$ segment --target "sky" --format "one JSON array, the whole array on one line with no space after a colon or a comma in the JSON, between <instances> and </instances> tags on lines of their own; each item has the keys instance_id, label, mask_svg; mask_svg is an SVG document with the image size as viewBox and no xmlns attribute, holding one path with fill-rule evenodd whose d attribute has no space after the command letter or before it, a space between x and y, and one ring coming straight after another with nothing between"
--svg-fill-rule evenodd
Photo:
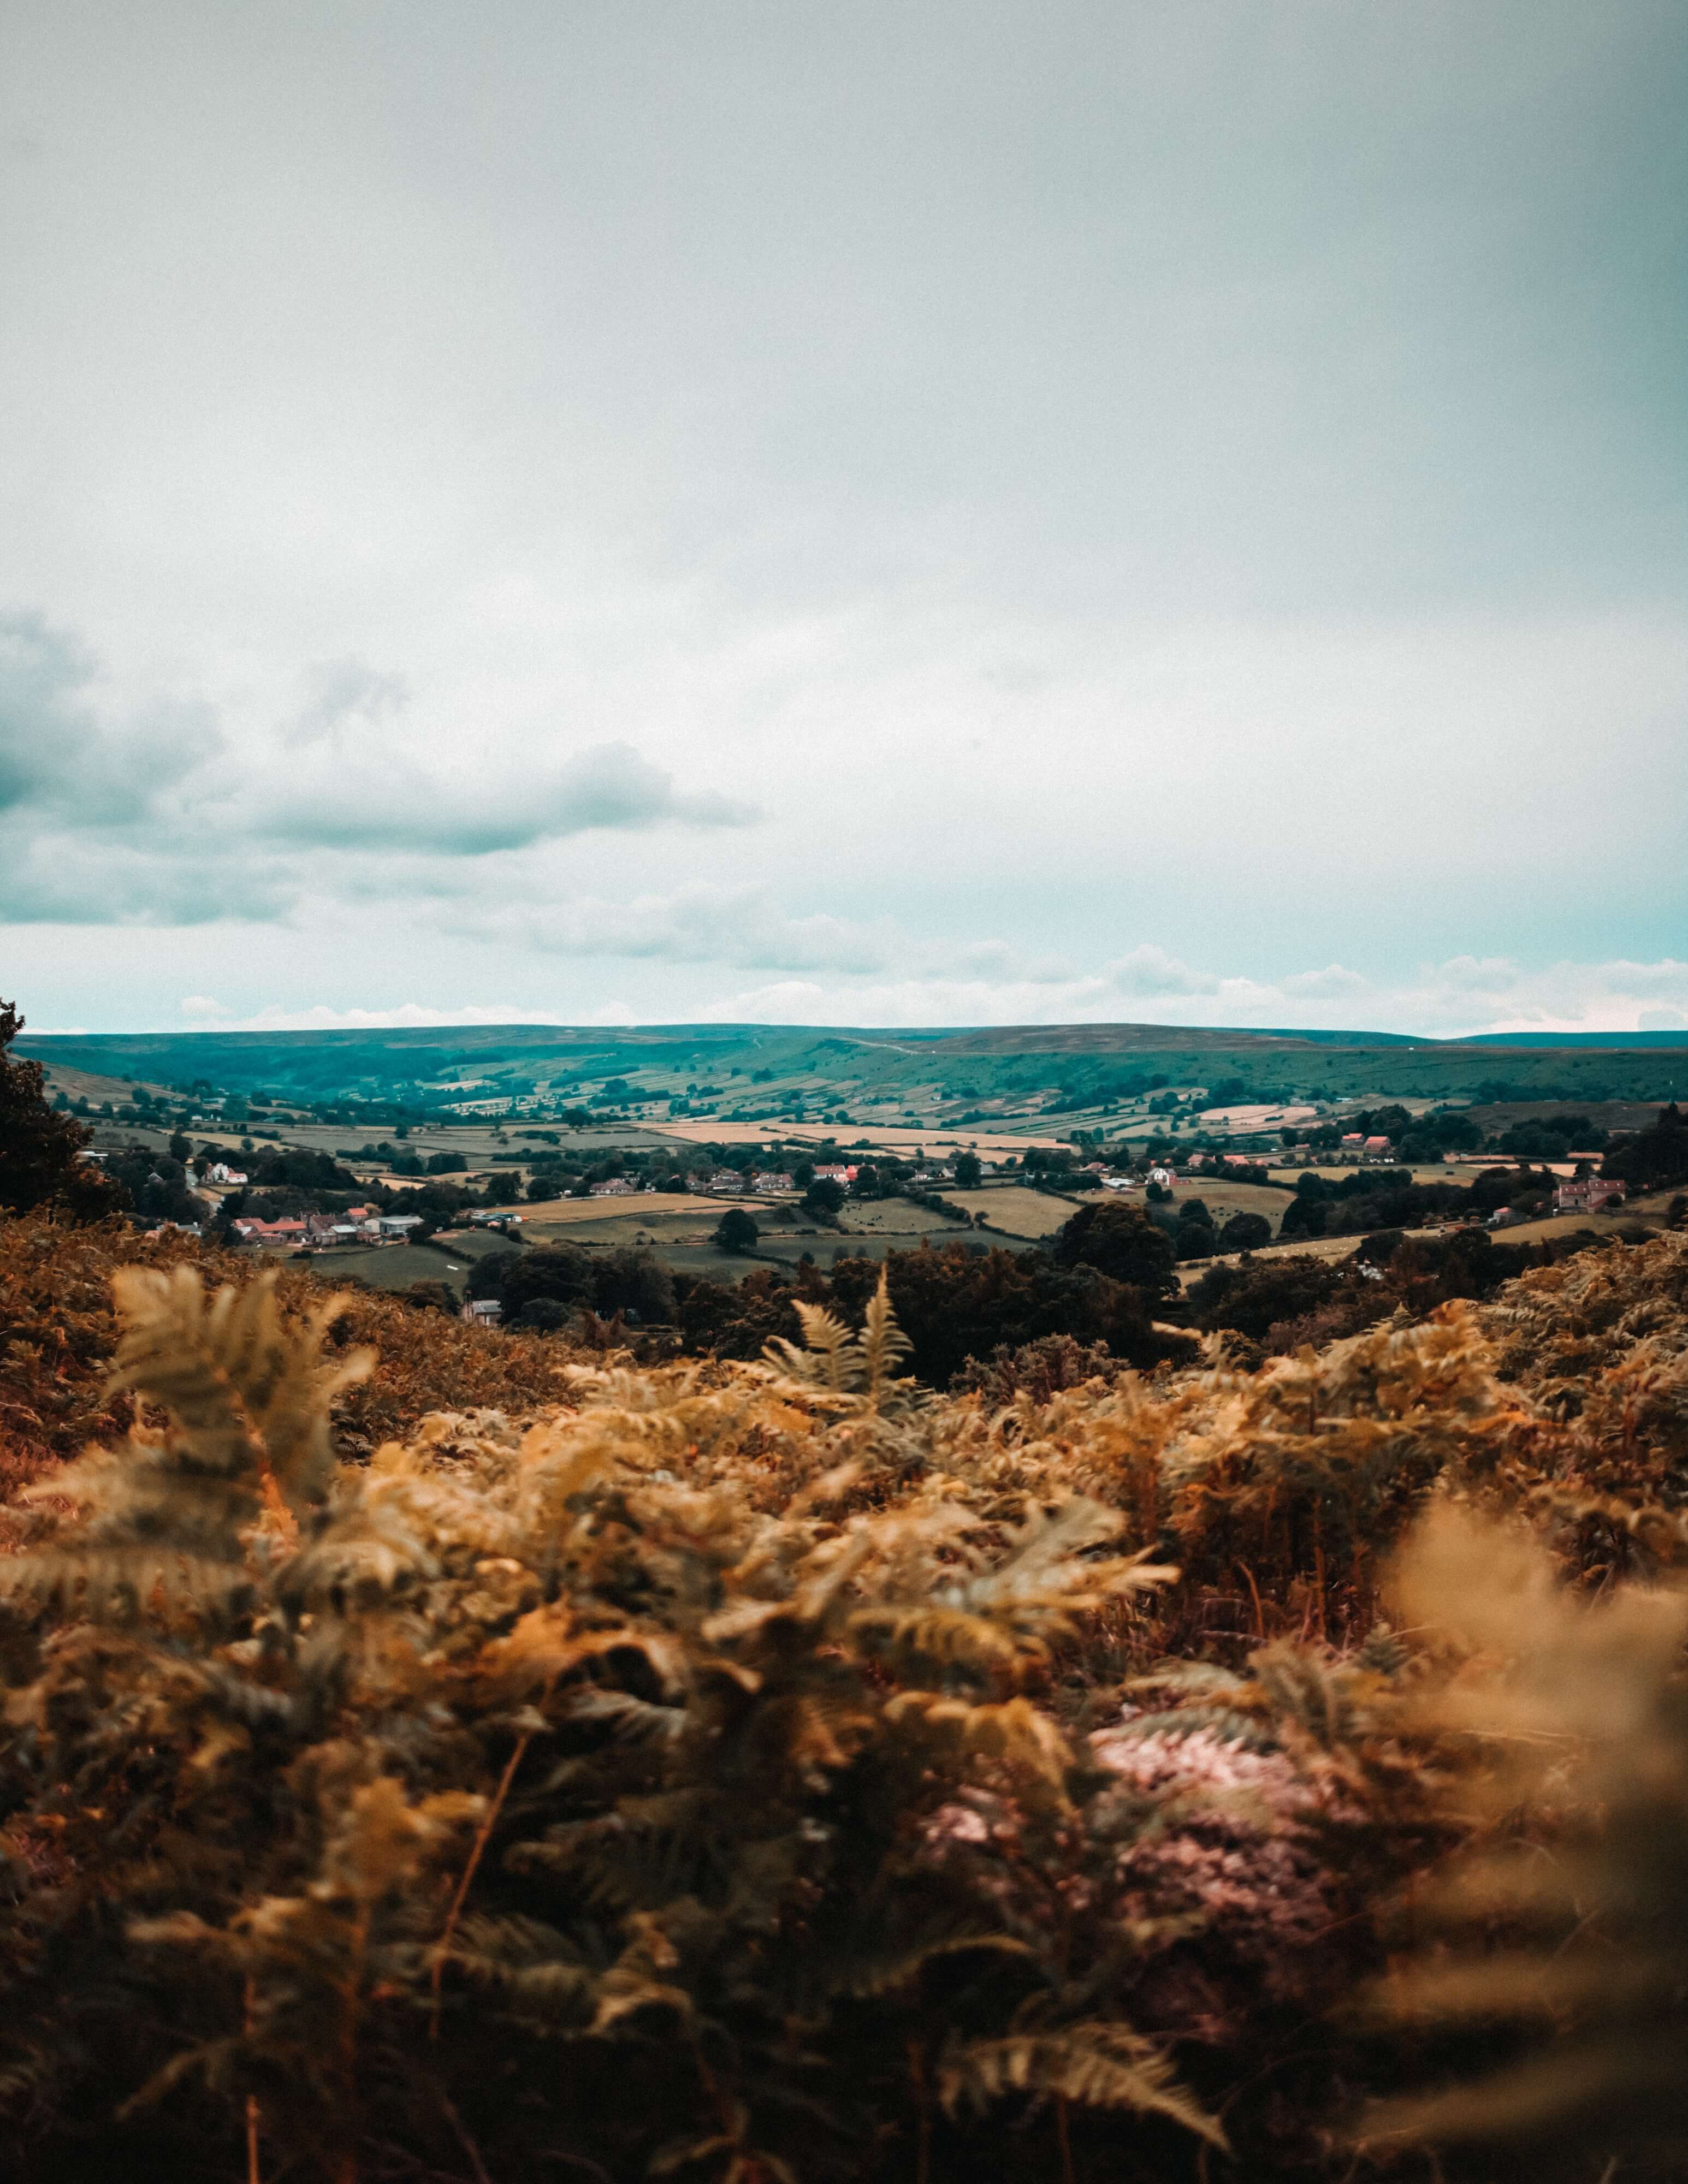
<instances>
[{"instance_id":1,"label":"sky","mask_svg":"<svg viewBox=\"0 0 1688 2184\"><path fill-rule=\"evenodd\" d=\"M725 1019L893 1024L1107 1021L1463 1031L1688 1026L1688 17L1678 0L0 0L0 976L36 1030Z\"/></svg>"}]
</instances>

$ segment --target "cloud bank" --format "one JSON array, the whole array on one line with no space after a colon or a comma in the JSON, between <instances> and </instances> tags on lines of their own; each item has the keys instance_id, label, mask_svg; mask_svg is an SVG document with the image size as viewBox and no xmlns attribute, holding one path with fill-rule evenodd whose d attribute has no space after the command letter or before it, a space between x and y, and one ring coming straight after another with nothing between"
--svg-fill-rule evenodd
<instances>
[{"instance_id":1,"label":"cloud bank","mask_svg":"<svg viewBox=\"0 0 1688 2184\"><path fill-rule=\"evenodd\" d=\"M310 703L260 740L237 741L206 703L161 704L128 715L103 710L101 665L79 641L36 615L0 616L0 917L9 921L176 925L281 917L312 889L332 897L431 891L410 860L482 860L591 833L748 827L759 816L749 801L688 789L625 741L602 743L518 768L476 741L474 765L456 777L424 768L405 745L405 682L349 660L320 675Z\"/></svg>"}]
</instances>

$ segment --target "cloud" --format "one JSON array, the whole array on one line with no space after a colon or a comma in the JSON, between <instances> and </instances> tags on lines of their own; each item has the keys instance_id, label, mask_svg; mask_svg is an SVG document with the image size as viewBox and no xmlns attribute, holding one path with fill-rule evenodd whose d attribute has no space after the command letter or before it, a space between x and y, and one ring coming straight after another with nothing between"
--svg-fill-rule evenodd
<instances>
[{"instance_id":1,"label":"cloud","mask_svg":"<svg viewBox=\"0 0 1688 2184\"><path fill-rule=\"evenodd\" d=\"M297 899L300 876L284 859L226 850L209 834L172 850L148 845L144 825L128 837L115 828L60 829L42 815L26 814L9 824L0 819L0 920L22 924L202 926L222 921L264 922L283 918Z\"/></svg>"},{"instance_id":2,"label":"cloud","mask_svg":"<svg viewBox=\"0 0 1688 2184\"><path fill-rule=\"evenodd\" d=\"M323 1004L293 1009L282 1005L270 1006L245 1017L220 1017L214 1028L220 1031L253 1032L367 1030L450 1026L567 1022L554 1012L538 1012L510 1001L486 1004L443 1006L410 1003L387 1009L337 1009Z\"/></svg>"},{"instance_id":3,"label":"cloud","mask_svg":"<svg viewBox=\"0 0 1688 2184\"><path fill-rule=\"evenodd\" d=\"M395 755L333 772L261 805L247 821L253 834L300 846L431 853L448 857L479 857L596 830L643 829L666 824L710 827L748 826L759 816L755 805L721 796L681 792L669 772L644 759L631 745L618 742L593 746L557 766L514 781L452 783L428 777Z\"/></svg>"},{"instance_id":4,"label":"cloud","mask_svg":"<svg viewBox=\"0 0 1688 2184\"><path fill-rule=\"evenodd\" d=\"M131 822L155 816L160 800L220 749L223 740L207 708L195 705L155 705L126 725L103 723L92 700L98 679L97 664L75 640L33 615L0 616L0 821L26 817L79 826Z\"/></svg>"},{"instance_id":5,"label":"cloud","mask_svg":"<svg viewBox=\"0 0 1688 2184\"><path fill-rule=\"evenodd\" d=\"M761 884L699 885L668 894L647 894L620 904L593 896L487 912L459 911L443 921L449 930L567 956L597 956L681 963L720 963L750 970L825 972L863 977L896 969L930 976L1056 984L1074 975L1065 958L1028 956L1001 940L919 940L888 916L854 922L822 912L793 916Z\"/></svg>"},{"instance_id":6,"label":"cloud","mask_svg":"<svg viewBox=\"0 0 1688 2184\"><path fill-rule=\"evenodd\" d=\"M1103 975L1120 994L1149 998L1214 993L1220 983L1212 974L1196 972L1159 947L1144 944L1106 967Z\"/></svg>"},{"instance_id":7,"label":"cloud","mask_svg":"<svg viewBox=\"0 0 1688 2184\"><path fill-rule=\"evenodd\" d=\"M725 962L748 968L799 969L864 973L879 970L894 959L903 940L889 920L860 925L822 914L794 918L783 911L763 887L694 887L669 895L645 894L622 904L591 897L465 919L454 928L515 941L550 954L654 959L674 962Z\"/></svg>"},{"instance_id":8,"label":"cloud","mask_svg":"<svg viewBox=\"0 0 1688 2184\"><path fill-rule=\"evenodd\" d=\"M409 699L409 686L404 677L380 671L359 658L349 657L335 661L318 663L309 673L311 695L294 722L284 731L283 740L291 747L308 746L326 739L342 738L355 724L373 725L396 716Z\"/></svg>"},{"instance_id":9,"label":"cloud","mask_svg":"<svg viewBox=\"0 0 1688 2184\"><path fill-rule=\"evenodd\" d=\"M1159 985L1150 1020L1169 1028L1223 1026L1394 1031L1456 1038L1493 1031L1610 1031L1688 1028L1688 964L1667 957L1652 964L1559 962L1530 974L1503 959L1482 966L1468 956L1425 967L1405 981L1370 980L1339 965L1268 981L1197 970L1147 943L1098 974L1073 976L1056 983L927 976L836 982L787 980L719 995L699 1012L705 1019L918 1026L1121 1021L1121 963L1128 979ZM1664 993L1678 1006L1655 1006Z\"/></svg>"},{"instance_id":10,"label":"cloud","mask_svg":"<svg viewBox=\"0 0 1688 2184\"><path fill-rule=\"evenodd\" d=\"M627 742L603 743L523 772L480 763L467 780L426 771L406 744L398 721L409 696L405 681L349 658L317 668L305 708L269 735L233 739L205 703L158 700L109 718L100 664L75 638L31 614L0 617L0 917L16 922L195 924L283 919L308 893L341 898L450 893L441 867L594 832L748 827L760 816L745 800L686 789Z\"/></svg>"}]
</instances>

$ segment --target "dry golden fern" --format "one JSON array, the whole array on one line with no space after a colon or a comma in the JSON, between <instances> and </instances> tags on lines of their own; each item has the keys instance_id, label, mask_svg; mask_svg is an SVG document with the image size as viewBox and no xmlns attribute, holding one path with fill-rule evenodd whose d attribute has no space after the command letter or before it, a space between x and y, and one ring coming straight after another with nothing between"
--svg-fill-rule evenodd
<instances>
[{"instance_id":1,"label":"dry golden fern","mask_svg":"<svg viewBox=\"0 0 1688 2184\"><path fill-rule=\"evenodd\" d=\"M983 2109L1013 2093L1045 2095L1096 2109L1120 2109L1166 2116L1223 2152L1228 2148L1223 2130L1183 2087L1161 2049L1128 2028L1105 2021L1082 2021L1057 2028L1027 2030L998 2039L954 2044L941 2059L939 2080L939 2098L951 2111L966 2102Z\"/></svg>"},{"instance_id":2,"label":"dry golden fern","mask_svg":"<svg viewBox=\"0 0 1688 2184\"><path fill-rule=\"evenodd\" d=\"M1429 1729L1459 1741L1477 1760L1452 1785L1461 1811L1487 1819L1477 1842L1414 1912L1433 1940L1383 1991L1380 2006L1417 2034L1489 2033L1506 2025L1534 2035L1505 2067L1380 2109L1368 2128L1370 2139L1518 2140L1530 2145L1540 2173L1586 2175L1631 2157L1677 2174L1688 2148L1688 1699L1680 1663L1688 1630L1688 1594L1628 1587L1593 1603L1565 1589L1547 1548L1519 1524L1497 1525L1449 1507L1435 1512L1412 1543L1398 1580L1402 1616L1450 1648L1459 1671L1417 1706Z\"/></svg>"},{"instance_id":3,"label":"dry golden fern","mask_svg":"<svg viewBox=\"0 0 1688 2184\"><path fill-rule=\"evenodd\" d=\"M131 1268L114 1280L123 1329L111 1383L167 1410L170 1421L160 1435L137 1424L121 1449L91 1451L31 1491L31 1498L71 1503L86 1512L85 1520L43 1552L0 1560L0 1596L15 1613L42 1613L50 1604L96 1619L133 1619L155 1594L192 1608L225 1614L252 1593L245 1542L272 1488L299 1514L322 1505L336 1464L328 1429L331 1403L370 1370L366 1351L325 1362L320 1345L337 1306L327 1299L299 1326L282 1320L271 1279L206 1296L198 1270L181 1266L169 1272Z\"/></svg>"},{"instance_id":4,"label":"dry golden fern","mask_svg":"<svg viewBox=\"0 0 1688 2184\"><path fill-rule=\"evenodd\" d=\"M911 1377L898 1377L896 1369L912 1347L897 1324L889 1301L886 1275L882 1272L877 1287L867 1304L861 1329L853 1333L829 1312L799 1300L793 1301L805 1337L802 1348L780 1337L768 1343L766 1354L780 1390L801 1398L829 1397L872 1416L908 1405L917 1386Z\"/></svg>"},{"instance_id":5,"label":"dry golden fern","mask_svg":"<svg viewBox=\"0 0 1688 2184\"><path fill-rule=\"evenodd\" d=\"M88 2184L90 2144L109 2173L349 2176L352 2168L546 2184L560 2173L961 2184L1012 2164L1033 2184L1072 2173L1195 2176L1223 2111L1242 2174L1301 2181L1327 2172L1312 2146L1335 2109L1357 1981L1377 1964L1376 1901L1459 1827L1492 1830L1496 1799L1565 1854L1651 2001L1645 2025L1585 1940L1531 1990L1577 2031L1674 2040L1679 1826L1627 1841L1597 1817L1674 1810L1677 1694L1664 1608L1571 1623L1551 1586L1463 1641L1522 1654L1507 1675L1423 1633L1434 1604L1404 1596L1399 1632L1356 1653L1388 1547L1438 1493L1527 1510L1581 1434L1579 1487L1596 1484L1597 1440L1663 1449L1680 1353L1624 1263L1575 1302L1602 1349L1582 1422L1496 1379L1485 1329L1458 1310L1273 1365L1099 1381L1003 1412L910 1390L888 1309L756 1365L577 1366L538 1409L458 1401L356 1463L332 1462L329 1406L358 1400L325 1334L280 1288L209 1299L179 1280L125 1286L125 1385L170 1417L75 1468L47 1555L0 1559L7 1724L0 1763L12 1888L0 1893L0 2099L14 2087L25 2184ZM1567 1936L1560 1906L1515 1891L1506 1912L1533 1964ZM1582 1750L1598 1754L1594 1793L1551 1799L1537 1755ZM1477 1613L1508 1566L1486 1551L1438 1585ZM120 2144L98 2120L147 2089ZM1288 2079L1307 2128L1284 2139Z\"/></svg>"}]
</instances>

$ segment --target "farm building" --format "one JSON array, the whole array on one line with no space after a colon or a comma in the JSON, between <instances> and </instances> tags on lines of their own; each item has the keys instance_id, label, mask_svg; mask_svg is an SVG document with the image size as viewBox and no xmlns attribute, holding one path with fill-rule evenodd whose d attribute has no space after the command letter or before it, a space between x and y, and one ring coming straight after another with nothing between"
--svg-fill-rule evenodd
<instances>
[{"instance_id":1,"label":"farm building","mask_svg":"<svg viewBox=\"0 0 1688 2184\"><path fill-rule=\"evenodd\" d=\"M1563 1181L1555 1190L1555 1208L1557 1212L1598 1212L1614 1202L1622 1204L1626 1195L1623 1183L1591 1175Z\"/></svg>"}]
</instances>

